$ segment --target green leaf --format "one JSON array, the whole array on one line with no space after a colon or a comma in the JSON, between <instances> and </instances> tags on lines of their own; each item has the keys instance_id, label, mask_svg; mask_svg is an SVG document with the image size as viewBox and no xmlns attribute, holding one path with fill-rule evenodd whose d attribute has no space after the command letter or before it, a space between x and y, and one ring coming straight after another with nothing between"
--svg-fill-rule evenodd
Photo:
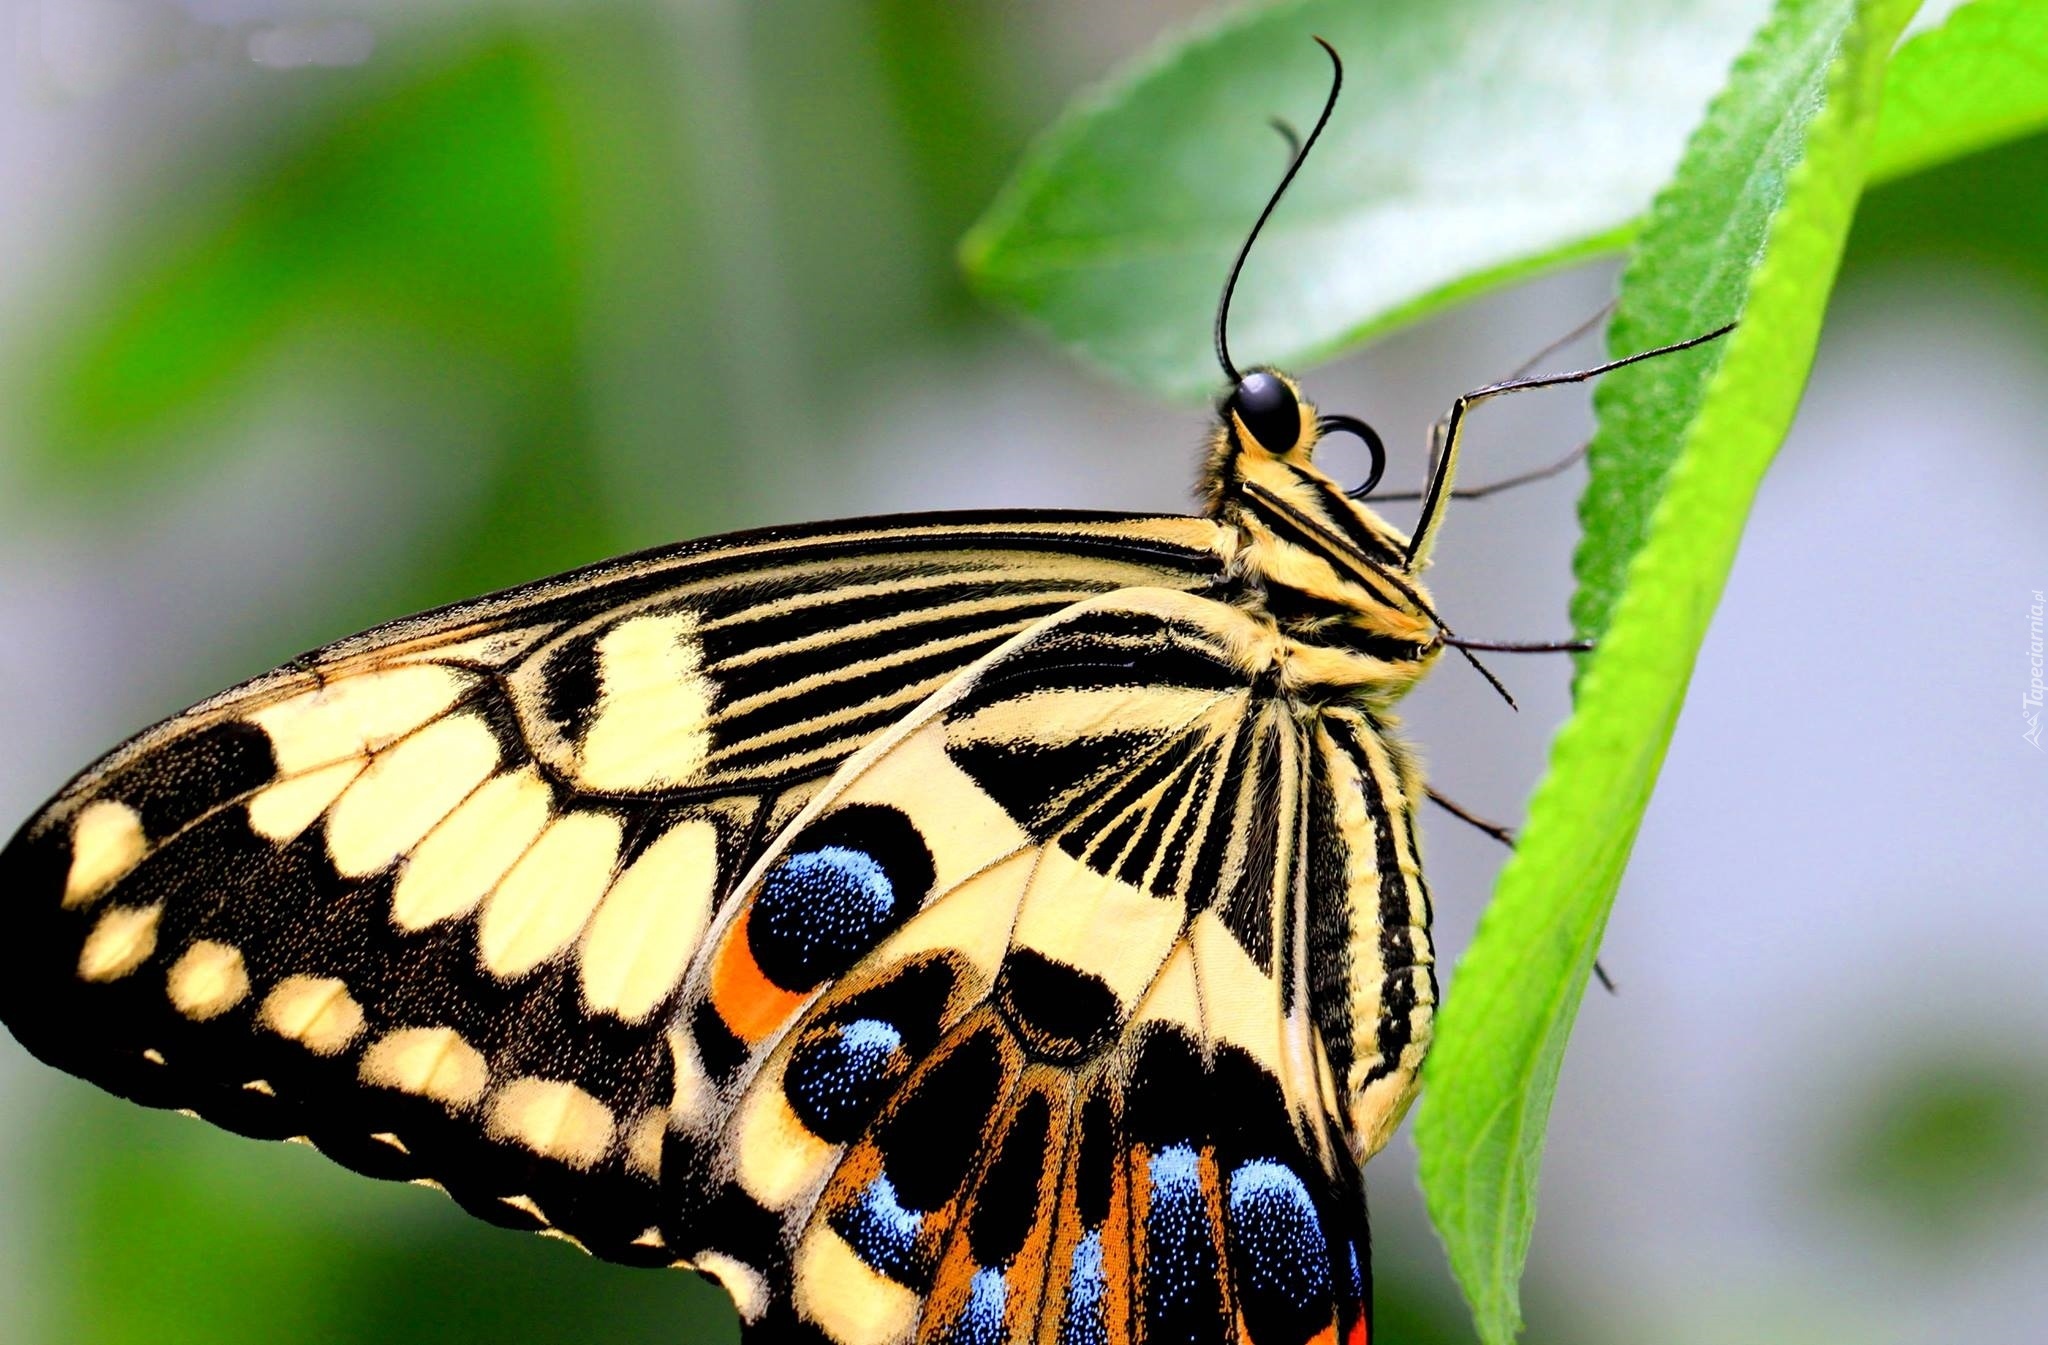
<instances>
[{"instance_id":1,"label":"green leaf","mask_svg":"<svg viewBox=\"0 0 2048 1345\"><path fill-rule=\"evenodd\" d=\"M1643 434L1651 461L1664 445L1678 445L1666 488L1583 680L1578 708L1553 745L1550 770L1532 802L1523 835L1444 1005L1416 1132L1428 1205L1487 1342L1508 1342L1521 1326L1517 1287L1530 1236L1543 1133L1564 1049L1618 883L1757 485L1793 417L1869 158L1888 53L1914 7L1912 0L1785 0L1738 65L1653 214L1623 288L1617 341L1664 329L1695 335L1702 305L1721 321L1738 300L1742 321L1692 404L1661 406L1673 360L1653 361L1638 378L1616 377L1599 400L1603 434Z\"/></svg>"},{"instance_id":2,"label":"green leaf","mask_svg":"<svg viewBox=\"0 0 2048 1345\"><path fill-rule=\"evenodd\" d=\"M1286 162L1268 117L1310 125L1327 84L1328 67L1308 36L1326 36L1347 59L1345 94L1316 154L1269 225L1235 298L1231 336L1240 361L1300 366L1514 280L1626 245L1733 56L1766 10L1755 0L1623 5L1479 0L1437 5L1361 5L1348 0L1302 0L1239 9L1212 27L1174 36L1069 111L1038 144L963 245L963 261L978 289L1116 376L1176 397L1206 394L1218 377L1208 342L1210 317L1231 258ZM1904 173L2048 125L2048 33L2039 0L1980 0L1901 51L1894 79L1898 114L1881 135L1873 172Z\"/></svg>"},{"instance_id":3,"label":"green leaf","mask_svg":"<svg viewBox=\"0 0 2048 1345\"><path fill-rule=\"evenodd\" d=\"M1044 138L962 247L976 287L1122 377L1179 396L1206 394L1218 376L1207 338L1218 291L1233 256L1286 165L1286 148L1268 118L1311 126L1329 85L1329 64L1310 36L1326 37L1347 61L1344 94L1312 160L1268 225L1237 292L1230 333L1240 363L1302 364L1479 290L1611 247L1669 171L1700 108L1765 10L1760 0L1709 0L1674 6L1577 2L1536 6L1513 0L1417 5L1313 0L1241 9L1210 29L1178 37L1072 111Z\"/></svg>"},{"instance_id":4,"label":"green leaf","mask_svg":"<svg viewBox=\"0 0 2048 1345\"><path fill-rule=\"evenodd\" d=\"M1983 146L2014 130L2016 110L2036 119L2048 116L2048 5L2041 0L1980 0L1898 48L1885 77L1884 107L1869 158L1871 181L1879 168L1923 167ZM1664 480L1721 354L1713 349L1647 363L1607 378L1594 394L1600 425L1587 455L1592 469L1579 511L1585 531L1574 565L1580 582L1571 607L1575 629L1582 638L1596 638L1605 629L1629 562L1641 547ZM1727 211L1702 211L1695 194L1682 185L1658 198L1632 256L1607 341L1617 357L1702 333L1728 321L1737 309L1776 197L1764 191L1733 201ZM1688 151L1687 174L1736 181L1753 165L1766 176L1782 161L1773 147L1789 130L1764 108L1757 118L1711 117Z\"/></svg>"},{"instance_id":5,"label":"green leaf","mask_svg":"<svg viewBox=\"0 0 2048 1345\"><path fill-rule=\"evenodd\" d=\"M1895 53L1886 80L1884 111L1871 149L1870 176L1873 181L1890 180L2029 134L2048 124L2048 4L2040 0L1977 0L1956 10L1940 27L1916 35Z\"/></svg>"}]
</instances>

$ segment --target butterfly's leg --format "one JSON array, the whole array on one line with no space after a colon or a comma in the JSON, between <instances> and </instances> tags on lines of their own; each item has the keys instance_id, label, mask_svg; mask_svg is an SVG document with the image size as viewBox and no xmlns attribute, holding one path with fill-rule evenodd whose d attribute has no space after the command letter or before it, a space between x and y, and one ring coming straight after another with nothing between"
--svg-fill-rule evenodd
<instances>
[{"instance_id":1,"label":"butterfly's leg","mask_svg":"<svg viewBox=\"0 0 2048 1345\"><path fill-rule=\"evenodd\" d=\"M1590 441L1581 443L1569 453L1544 466L1497 481L1474 487L1456 487L1450 493L1451 498L1457 500L1477 500L1524 485L1551 478L1569 469L1584 457ZM1393 501L1419 501L1423 496L1422 490L1393 492L1374 492L1373 503Z\"/></svg>"},{"instance_id":2,"label":"butterfly's leg","mask_svg":"<svg viewBox=\"0 0 2048 1345\"><path fill-rule=\"evenodd\" d=\"M1514 840L1512 831L1506 826L1486 820L1453 801L1432 786L1426 789L1428 798L1449 813L1506 846L1513 848Z\"/></svg>"},{"instance_id":3,"label":"butterfly's leg","mask_svg":"<svg viewBox=\"0 0 2048 1345\"><path fill-rule=\"evenodd\" d=\"M1486 820L1455 802L1434 788L1429 786L1426 790L1427 797L1441 808L1507 847L1514 848L1515 843L1513 831L1504 825ZM1602 986L1610 994L1617 993L1615 984L1603 965L1596 959L1592 970Z\"/></svg>"},{"instance_id":4,"label":"butterfly's leg","mask_svg":"<svg viewBox=\"0 0 2048 1345\"><path fill-rule=\"evenodd\" d=\"M1732 322L1714 331L1580 370L1529 378L1510 378L1460 395L1432 432L1430 481L1424 493L1421 515L1410 540L1405 563L1410 572L1422 566L1450 497L1464 418L1471 409L1490 399L1508 393L1580 382L1644 360L1689 349L1719 338L1734 328Z\"/></svg>"}]
</instances>

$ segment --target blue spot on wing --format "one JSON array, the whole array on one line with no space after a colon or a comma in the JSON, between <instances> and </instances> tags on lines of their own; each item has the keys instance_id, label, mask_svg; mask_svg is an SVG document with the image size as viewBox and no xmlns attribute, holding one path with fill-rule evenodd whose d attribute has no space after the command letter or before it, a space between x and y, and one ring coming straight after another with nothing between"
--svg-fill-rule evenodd
<instances>
[{"instance_id":1,"label":"blue spot on wing","mask_svg":"<svg viewBox=\"0 0 2048 1345\"><path fill-rule=\"evenodd\" d=\"M1107 1345L1106 1298L1107 1290L1101 1232L1097 1230L1086 1235L1075 1245L1068 1274L1067 1294L1058 1336L1058 1345Z\"/></svg>"},{"instance_id":2,"label":"blue spot on wing","mask_svg":"<svg viewBox=\"0 0 2048 1345\"><path fill-rule=\"evenodd\" d=\"M748 922L748 945L762 973L784 990L807 991L844 972L881 941L926 899L934 876L930 855L915 827L899 809L859 803L838 809L806 827L783 857L763 877L755 892Z\"/></svg>"},{"instance_id":3,"label":"blue spot on wing","mask_svg":"<svg viewBox=\"0 0 2048 1345\"><path fill-rule=\"evenodd\" d=\"M1163 1149L1152 1157L1148 1168L1155 1202L1163 1200L1171 1203L1189 1199L1199 1199L1199 1159L1194 1149L1187 1144L1176 1144Z\"/></svg>"},{"instance_id":4,"label":"blue spot on wing","mask_svg":"<svg viewBox=\"0 0 2048 1345\"><path fill-rule=\"evenodd\" d=\"M984 1269L975 1273L970 1282L968 1300L947 1336L947 1345L1003 1345L1006 1340L1005 1317L1009 1287L1001 1270Z\"/></svg>"},{"instance_id":5,"label":"blue spot on wing","mask_svg":"<svg viewBox=\"0 0 2048 1345\"><path fill-rule=\"evenodd\" d=\"M853 1204L832 1219L833 1228L868 1266L898 1282L916 1288L922 1277L921 1258L917 1255L916 1240L924 1219L923 1213L903 1208L887 1175L879 1175L870 1182Z\"/></svg>"},{"instance_id":6,"label":"blue spot on wing","mask_svg":"<svg viewBox=\"0 0 2048 1345\"><path fill-rule=\"evenodd\" d=\"M1216 1243L1203 1196L1199 1155L1189 1144L1174 1144L1157 1151L1149 1161L1150 1200L1145 1217L1146 1254L1143 1269L1143 1291L1149 1339L1198 1341L1219 1339L1223 1314Z\"/></svg>"},{"instance_id":7,"label":"blue spot on wing","mask_svg":"<svg viewBox=\"0 0 2048 1345\"><path fill-rule=\"evenodd\" d=\"M841 971L874 945L892 924L897 898L888 873L873 856L844 846L835 845L790 854L768 871L761 883L750 920L750 943L761 968L776 984L792 990L809 989Z\"/></svg>"},{"instance_id":8,"label":"blue spot on wing","mask_svg":"<svg viewBox=\"0 0 2048 1345\"><path fill-rule=\"evenodd\" d=\"M869 1122L906 1067L903 1034L891 1023L875 1018L862 1018L830 1027L800 1044L785 1071L784 1090L794 1112L815 1134L831 1143L850 1143Z\"/></svg>"},{"instance_id":9,"label":"blue spot on wing","mask_svg":"<svg viewBox=\"0 0 2048 1345\"><path fill-rule=\"evenodd\" d=\"M1263 1342L1305 1341L1334 1320L1330 1249L1314 1199L1300 1176L1284 1163L1262 1157L1239 1165L1229 1180L1226 1204L1231 1268L1242 1312L1254 1338Z\"/></svg>"}]
</instances>

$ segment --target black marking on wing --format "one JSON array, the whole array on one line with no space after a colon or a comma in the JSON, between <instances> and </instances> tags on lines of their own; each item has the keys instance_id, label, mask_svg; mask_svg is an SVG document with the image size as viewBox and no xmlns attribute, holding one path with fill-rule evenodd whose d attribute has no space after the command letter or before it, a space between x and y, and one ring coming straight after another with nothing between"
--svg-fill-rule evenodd
<instances>
[{"instance_id":1,"label":"black marking on wing","mask_svg":"<svg viewBox=\"0 0 2048 1345\"><path fill-rule=\"evenodd\" d=\"M1398 858L1391 804L1378 783L1365 748L1357 739L1358 730L1339 719L1327 723L1332 738L1353 762L1372 828L1379 882L1379 922L1382 965L1386 968L1378 1033L1380 1059L1358 1084L1359 1088L1393 1072L1412 1036L1412 1011L1417 1003L1415 979L1409 974L1410 952L1401 942L1407 927L1408 896ZM1333 986L1319 1017L1336 1018L1335 1004L1346 997ZM1347 1069L1352 1056L1348 1048L1341 1056ZM1429 970L1429 985L1435 986L1433 969ZM1333 1046L1333 1065L1340 1058Z\"/></svg>"}]
</instances>

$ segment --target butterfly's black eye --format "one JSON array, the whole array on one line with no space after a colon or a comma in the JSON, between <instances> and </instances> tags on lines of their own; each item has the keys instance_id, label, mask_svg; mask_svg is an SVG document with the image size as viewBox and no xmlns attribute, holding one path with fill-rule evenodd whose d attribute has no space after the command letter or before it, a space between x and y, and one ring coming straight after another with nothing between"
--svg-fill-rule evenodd
<instances>
[{"instance_id":1,"label":"butterfly's black eye","mask_svg":"<svg viewBox=\"0 0 2048 1345\"><path fill-rule=\"evenodd\" d=\"M1275 454L1285 453L1299 441L1302 427L1299 405L1293 392L1281 378L1268 372L1254 372L1242 378L1230 399L1229 407L1261 446Z\"/></svg>"}]
</instances>

